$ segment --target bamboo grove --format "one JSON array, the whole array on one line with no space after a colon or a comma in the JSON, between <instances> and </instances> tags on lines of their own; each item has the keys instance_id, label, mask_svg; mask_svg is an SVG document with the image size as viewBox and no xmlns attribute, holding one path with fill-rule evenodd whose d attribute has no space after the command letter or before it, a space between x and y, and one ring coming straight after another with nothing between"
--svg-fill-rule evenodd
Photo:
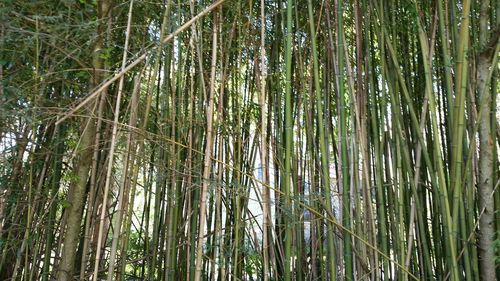
<instances>
[{"instance_id":1,"label":"bamboo grove","mask_svg":"<svg viewBox=\"0 0 500 281\"><path fill-rule=\"evenodd\" d=\"M500 1L440 0L299 0L137 1L108 0L20 1L6 0L0 2L0 280L455 280L497 280L500 274L499 109L498 103Z\"/></svg>"}]
</instances>

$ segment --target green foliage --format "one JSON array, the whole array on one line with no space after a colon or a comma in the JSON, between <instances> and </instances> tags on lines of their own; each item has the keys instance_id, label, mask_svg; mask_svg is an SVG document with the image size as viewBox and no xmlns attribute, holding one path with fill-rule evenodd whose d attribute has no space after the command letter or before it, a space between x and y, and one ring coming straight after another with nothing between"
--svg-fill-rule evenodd
<instances>
[{"instance_id":1,"label":"green foliage","mask_svg":"<svg viewBox=\"0 0 500 281\"><path fill-rule=\"evenodd\" d=\"M130 1L114 0L4 1L0 3L0 75L0 279L51 280L68 271L85 279L95 270L100 278L145 280L194 278L197 257L202 259L202 279L331 280L336 278L382 280L480 280L482 247L466 242L472 236L483 242L480 216L482 159L479 144L485 135L477 130L484 121L478 101L482 85L494 96L500 89L497 72L485 86L477 77L481 62L472 54L483 47L479 34L491 39L497 14L490 6L484 23L479 3L467 14L464 1L334 1L330 0L262 1L228 1L200 17L160 47L161 29L166 37L208 6L213 1L133 1L130 34L126 34ZM120 77L56 127L55 121L86 100L96 87L120 72L127 35L129 40L127 65L143 54L147 57L123 75L120 110L115 111ZM207 121L209 93L215 93L214 126ZM498 230L494 241L485 241L495 251L494 262L500 263L500 240ZM102 262L94 269L95 246L102 239ZM69 229L74 233L75 248L65 252ZM82 206L76 222L66 215L75 206ZM116 254L114 273L103 270L111 261L109 253ZM137 105L131 103L136 81L140 92ZM113 127L117 127L114 155L110 155ZM494 102L487 107L489 121L498 109ZM196 256L196 241L205 241L202 255ZM454 128L455 112L461 112L463 124ZM70 196L79 181L81 198ZM271 213L267 226L262 218L264 208ZM499 143L492 129L491 138L493 149ZM109 4L110 12L101 15L102 4ZM76 261L65 258L68 252L79 256ZM493 168L499 163L498 155L493 153ZM267 183L260 182L266 165ZM208 182L208 199L201 192ZM209 208L200 211L200 202L206 202ZM267 119L262 121L263 108L267 108ZM218 56L212 69L212 53ZM458 54L464 47L475 50ZM459 77L462 65L468 72ZM208 180L202 173L211 170ZM455 188L451 181L462 180ZM463 136L454 137L459 128ZM488 192L496 198L498 190ZM130 120L135 111L138 120ZM67 270L58 270L67 262Z\"/></svg>"}]
</instances>

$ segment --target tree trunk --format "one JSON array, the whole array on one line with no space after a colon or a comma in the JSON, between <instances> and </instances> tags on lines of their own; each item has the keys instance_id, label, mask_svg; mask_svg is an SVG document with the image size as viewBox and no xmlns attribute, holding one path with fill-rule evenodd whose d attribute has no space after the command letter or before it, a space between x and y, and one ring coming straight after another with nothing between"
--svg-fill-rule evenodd
<instances>
[{"instance_id":1,"label":"tree trunk","mask_svg":"<svg viewBox=\"0 0 500 281\"><path fill-rule=\"evenodd\" d=\"M494 239L495 227L494 222L495 210L493 192L495 179L494 168L494 140L495 136L491 120L492 116L492 100L490 88L490 69L495 51L493 50L496 46L498 42L498 35L493 35L497 38L492 38L491 44L487 44L488 37L488 25L490 1L486 0L481 2L480 21L480 45L485 48L480 54L478 58L477 69L477 75L479 103L479 166L478 189L479 211L479 227L478 248L481 280L490 281L496 280L495 265L495 252L493 243Z\"/></svg>"},{"instance_id":2,"label":"tree trunk","mask_svg":"<svg viewBox=\"0 0 500 281\"><path fill-rule=\"evenodd\" d=\"M95 102L91 102L87 107L86 111L89 117L82 128L81 140L79 148L74 171L77 176L76 180L71 184L68 196L69 205L66 211L68 214L67 219L66 230L63 240L63 247L60 264L57 270L57 280L60 281L72 280L73 271L75 266L75 259L81 230L83 209L87 194L86 189L89 176L89 172L92 164L93 148L96 131L95 120L92 119L96 110ZM91 79L91 90L102 82L102 71L104 67L104 62L100 54L103 49L104 33L106 26L104 25L105 21L100 21L97 31L98 36L95 43L93 53L93 75ZM107 16L110 6L110 0L98 1L98 8L97 15L98 19L102 19Z\"/></svg>"}]
</instances>

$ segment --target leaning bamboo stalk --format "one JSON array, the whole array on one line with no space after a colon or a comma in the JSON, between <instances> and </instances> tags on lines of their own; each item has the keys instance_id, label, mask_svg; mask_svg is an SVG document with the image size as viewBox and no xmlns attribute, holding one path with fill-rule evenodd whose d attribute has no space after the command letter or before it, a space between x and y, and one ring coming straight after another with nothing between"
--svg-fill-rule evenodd
<instances>
[{"instance_id":1,"label":"leaning bamboo stalk","mask_svg":"<svg viewBox=\"0 0 500 281\"><path fill-rule=\"evenodd\" d=\"M115 114L112 126L112 130L108 163L107 167L107 171L103 195L103 201L101 207L101 213L99 223L97 246L98 252L97 250L96 256L93 275L93 280L98 280L99 268L101 260L101 248L103 243L104 225L106 212L105 209L108 203L108 197L111 184L111 180L114 162L117 135L118 131L121 100L123 92L123 76L120 76L120 80L118 88L114 113ZM122 62L122 72L125 68L126 60L126 52L124 52L125 59Z\"/></svg>"},{"instance_id":2,"label":"leaning bamboo stalk","mask_svg":"<svg viewBox=\"0 0 500 281\"><path fill-rule=\"evenodd\" d=\"M112 242L109 260L109 265L107 279L109 281L113 278L119 238L121 231L121 227L123 216L123 206L126 199L124 198L126 180L129 176L129 164L130 156L131 136L130 131L126 146L127 151L126 160L124 166L124 172L122 176L123 178L118 193L117 219L115 219L113 226L113 231ZM122 60L122 70L126 67L128 48L130 38L133 7L134 1L131 0L128 13L127 27L125 35L125 41ZM120 108L118 103L121 101L121 97L124 85L124 76L122 76L119 81L118 89L117 104L115 111L115 120L113 126L113 131L111 147L111 151L114 152L114 143L116 136L117 124L119 116ZM113 154L111 153L108 167L111 171L113 163ZM134 115L131 115L129 126L132 126L131 122L133 122ZM104 203L107 199L106 189L105 189ZM105 188L110 184L108 183ZM100 219L103 219L102 215ZM93 277L97 279L97 276Z\"/></svg>"},{"instance_id":3,"label":"leaning bamboo stalk","mask_svg":"<svg viewBox=\"0 0 500 281\"><path fill-rule=\"evenodd\" d=\"M351 229L351 200L350 195L349 162L347 150L348 135L347 132L347 119L346 102L344 92L344 47L343 4L341 0L337 4L337 20L338 60L338 75L339 79L338 84L339 108L340 112L339 121L339 129L341 152L341 162L340 162L342 173L342 210L343 224L346 228ZM345 278L348 280L353 280L352 247L351 237L348 233L344 233L343 241L344 245Z\"/></svg>"},{"instance_id":4,"label":"leaning bamboo stalk","mask_svg":"<svg viewBox=\"0 0 500 281\"><path fill-rule=\"evenodd\" d=\"M179 209L178 193L180 192L180 186L178 182L178 174L177 169L179 161L178 150L176 145L171 145L169 154L171 166L170 191L166 193L167 199L167 213L165 214L167 222L165 268L162 274L162 279L172 278L175 271L174 254L175 256L175 238L177 231L177 224ZM170 130L171 139L175 142L179 134L179 130L177 124L177 114L178 108L182 108L182 104L176 93L182 92L182 77L183 73L181 70L184 66L183 58L184 50L180 46L176 63L179 67L172 70L178 74L173 77L171 98L170 107L170 119L172 123ZM173 48L169 48L166 55L164 73L165 80L164 87L168 94L170 89L170 82L172 58L175 54ZM177 41L180 43L182 39L178 38Z\"/></svg>"},{"instance_id":5,"label":"leaning bamboo stalk","mask_svg":"<svg viewBox=\"0 0 500 281\"><path fill-rule=\"evenodd\" d=\"M195 281L201 281L203 249L204 235L206 220L206 205L211 167L211 160L213 136L213 117L214 105L215 83L217 60L217 49L218 27L218 22L217 11L214 14L214 25L212 45L212 57L211 72L209 88L208 106L206 114L207 114L207 123L206 140L204 158L204 162L202 184L202 188L200 197L199 214L199 224L196 251L196 258L195 265L196 269L194 277Z\"/></svg>"},{"instance_id":6,"label":"leaning bamboo stalk","mask_svg":"<svg viewBox=\"0 0 500 281\"><path fill-rule=\"evenodd\" d=\"M292 232L290 219L293 215L291 196L291 167L293 143L292 105L291 103L292 91L292 55L293 49L292 40L293 24L292 20L293 6L294 0L287 0L285 52L285 106L284 110L285 118L285 126L284 130L285 138L285 151L283 177L283 188L284 198L283 207L284 215L283 220L285 230L284 239L284 251L283 276L285 280L290 280L292 277L291 273L292 267L292 260L293 256L292 249Z\"/></svg>"},{"instance_id":7,"label":"leaning bamboo stalk","mask_svg":"<svg viewBox=\"0 0 500 281\"><path fill-rule=\"evenodd\" d=\"M262 175L263 189L262 193L263 199L262 205L263 213L263 245L262 249L263 253L264 281L268 281L270 276L269 259L270 242L269 241L269 228L271 216L270 211L270 202L269 190L266 186L268 183L268 178L267 153L268 149L267 142L267 120L266 87L267 69L265 43L266 25L265 21L266 17L265 12L265 1L261 0L260 4L261 6L261 12L260 16L261 20L260 47L260 74L259 78L260 88L259 102L260 102L261 116L260 120L261 124L260 133L260 156Z\"/></svg>"},{"instance_id":8,"label":"leaning bamboo stalk","mask_svg":"<svg viewBox=\"0 0 500 281\"><path fill-rule=\"evenodd\" d=\"M321 174L323 189L325 193L325 199L327 211L332 211L331 189L329 169L329 160L328 145L326 139L324 127L323 97L320 86L319 75L319 70L316 40L315 36L316 32L314 26L314 19L312 7L312 2L309 0L308 4L309 24L310 28L312 52L313 66L313 74L316 106L317 110L317 118L319 134L320 157L321 167ZM333 225L327 222L327 250L328 260L329 280L336 280L336 263L333 231L334 233Z\"/></svg>"},{"instance_id":9,"label":"leaning bamboo stalk","mask_svg":"<svg viewBox=\"0 0 500 281\"><path fill-rule=\"evenodd\" d=\"M468 70L468 59L466 55L468 49L469 41L470 1L466 0L461 4L463 5L461 26L460 31L459 44L457 48L456 63L457 78L455 88L455 99L453 103L453 112L454 120L452 128L451 156L450 171L450 186L449 191L452 198L452 226L451 231L453 235L450 239L450 244L455 244L458 238L460 209L463 208L462 195L463 150L463 146L465 130L465 105ZM457 254L455 249L455 245L451 245L450 250L451 267L450 270L453 281L459 279L458 266L456 260Z\"/></svg>"},{"instance_id":10,"label":"leaning bamboo stalk","mask_svg":"<svg viewBox=\"0 0 500 281\"><path fill-rule=\"evenodd\" d=\"M122 252L120 263L121 266L120 271L123 275L127 262L126 254L128 247L134 206L136 195L135 197L137 186L137 180L139 175L140 165L136 164L137 155L139 155L143 148L143 142L140 141L142 137L136 138L135 133L131 131L129 134L129 142L131 143L135 142L140 144L138 150L135 145L128 150L131 152L129 162L137 165L132 165L132 169L130 179L127 181L130 186L130 201L128 204L128 210L126 205L124 209L128 212L125 215L125 221L123 230L124 234L121 246L121 254ZM143 72L142 71L134 78L134 88L132 93L131 106L131 115L129 123L130 126L135 126L136 124L138 113L138 107L140 91L139 86L140 88L141 77Z\"/></svg>"},{"instance_id":11,"label":"leaning bamboo stalk","mask_svg":"<svg viewBox=\"0 0 500 281\"><path fill-rule=\"evenodd\" d=\"M431 71L432 67L433 45L434 40L429 41L423 29L419 19L417 17L417 25L419 29L419 40L423 57L423 61L425 80L426 81L425 88L424 104L420 119L420 131L424 131L424 121L426 118L429 97L432 95L432 75ZM409 266L412 236L410 236L411 229L412 231L416 209L422 210L422 205L418 197L416 190L414 190L414 196L412 203L416 206L412 206L410 212L411 212L410 225L408 232L409 241L407 245L409 251L406 257L405 265ZM418 228L420 232L420 239L423 239L422 244L423 250L421 251L426 256L430 256L427 242L423 231L425 227L423 223L422 214L417 214ZM420 171L420 164L422 145L419 141L416 148L416 168L413 185L416 189L419 183ZM433 270L428 259L424 258L425 264L423 270L427 273L426 277L430 279L430 275ZM433 39L435 33L433 31ZM420 8L416 7L417 11Z\"/></svg>"},{"instance_id":12,"label":"leaning bamboo stalk","mask_svg":"<svg viewBox=\"0 0 500 281\"><path fill-rule=\"evenodd\" d=\"M123 68L111 78L107 80L99 86L84 99L75 106L56 121L56 126L62 122L69 117L73 115L91 101L102 93L103 90L107 88L136 66L145 61L149 54L151 52L157 49L170 41L174 38L179 34L184 31L203 17L222 4L226 0L219 0L208 7L185 23L176 30L164 38L160 43L160 44L150 48L149 50L141 54L136 54L137 58L131 62Z\"/></svg>"}]
</instances>

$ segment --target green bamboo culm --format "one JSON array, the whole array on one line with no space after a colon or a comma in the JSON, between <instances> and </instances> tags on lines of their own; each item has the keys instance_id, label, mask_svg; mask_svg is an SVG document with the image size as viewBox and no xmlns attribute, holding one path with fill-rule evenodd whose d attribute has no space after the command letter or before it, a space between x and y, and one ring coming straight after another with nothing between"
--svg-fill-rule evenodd
<instances>
[{"instance_id":1,"label":"green bamboo culm","mask_svg":"<svg viewBox=\"0 0 500 281\"><path fill-rule=\"evenodd\" d=\"M356 0L352 1L287 0L135 1L124 3L113 0L81 1L18 1L0 1L0 162L0 280L118 280L262 280L266 281L291 280L497 280L499 183L498 72L500 21L498 3L491 1Z\"/></svg>"},{"instance_id":2,"label":"green bamboo culm","mask_svg":"<svg viewBox=\"0 0 500 281\"><path fill-rule=\"evenodd\" d=\"M293 12L294 4L293 0L287 0L286 17L285 51L285 109L285 124L284 128L285 132L285 150L283 182L284 201L283 210L284 214L285 234L284 248L285 252L284 261L284 280L290 280L293 278L292 273L292 260L294 256L292 246L292 229L293 207L291 199L292 193L291 170L293 146L292 96L292 59L293 47L292 43L293 27Z\"/></svg>"},{"instance_id":3,"label":"green bamboo culm","mask_svg":"<svg viewBox=\"0 0 500 281\"><path fill-rule=\"evenodd\" d=\"M332 209L332 197L330 181L328 143L325 138L325 132L324 128L325 124L324 120L323 101L323 97L320 85L320 79L318 58L317 51L315 24L311 0L308 0L308 6L309 22L311 42L312 51L313 69L314 89L317 112L317 117L319 136L319 140L321 168L321 176L324 193L324 198L325 206L330 212ZM329 272L329 280L336 280L337 269L336 266L336 254L334 244L334 226L331 221L326 220L327 230L327 250L328 262L327 264Z\"/></svg>"},{"instance_id":4,"label":"green bamboo culm","mask_svg":"<svg viewBox=\"0 0 500 281\"><path fill-rule=\"evenodd\" d=\"M340 150L341 160L340 164L342 173L342 222L344 227L348 229L352 229L351 220L351 215L350 178L348 153L347 149L348 145L347 118L347 102L345 96L344 77L344 44L343 1L338 1L337 9L337 19L338 23L337 27L338 75L338 89L339 111L339 131L341 151ZM354 280L352 256L352 242L350 233L344 231L343 239L344 251L343 251L345 266L345 276L346 280Z\"/></svg>"}]
</instances>

